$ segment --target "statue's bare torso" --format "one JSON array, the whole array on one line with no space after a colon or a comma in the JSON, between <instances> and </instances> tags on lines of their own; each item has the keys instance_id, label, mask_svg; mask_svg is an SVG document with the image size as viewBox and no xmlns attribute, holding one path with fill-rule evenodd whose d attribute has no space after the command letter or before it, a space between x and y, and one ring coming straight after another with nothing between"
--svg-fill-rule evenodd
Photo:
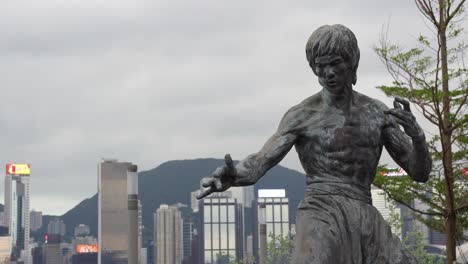
<instances>
[{"instance_id":1,"label":"statue's bare torso","mask_svg":"<svg viewBox=\"0 0 468 264\"><path fill-rule=\"evenodd\" d=\"M290 110L287 115L292 115L296 121L289 124L292 131L298 135L295 145L299 158L308 177L308 181L315 177L332 180L336 179L369 188L372 183L383 145L381 137L387 118L384 114L383 103L353 91L353 100L347 111L327 106L323 101L322 93L317 94L305 100L300 104Z\"/></svg>"}]
</instances>

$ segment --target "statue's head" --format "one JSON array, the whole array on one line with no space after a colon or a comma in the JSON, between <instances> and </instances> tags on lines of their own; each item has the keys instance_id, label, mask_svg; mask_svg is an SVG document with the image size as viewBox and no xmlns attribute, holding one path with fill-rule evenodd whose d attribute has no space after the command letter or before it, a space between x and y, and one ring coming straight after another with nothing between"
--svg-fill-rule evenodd
<instances>
[{"instance_id":1,"label":"statue's head","mask_svg":"<svg viewBox=\"0 0 468 264\"><path fill-rule=\"evenodd\" d=\"M350 66L350 68L353 72L352 84L356 84L357 78L356 74L360 57L360 52L357 43L357 39L351 30L344 26L339 24L333 25L324 25L315 30L309 38L306 45L306 56L310 66L317 76L315 60L318 57L330 55L337 55L342 57Z\"/></svg>"}]
</instances>

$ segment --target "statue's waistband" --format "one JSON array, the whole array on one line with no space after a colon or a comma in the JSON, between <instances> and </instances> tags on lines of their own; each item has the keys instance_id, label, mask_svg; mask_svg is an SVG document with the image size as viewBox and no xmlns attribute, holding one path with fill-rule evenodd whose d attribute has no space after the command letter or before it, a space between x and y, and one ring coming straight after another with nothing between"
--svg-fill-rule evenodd
<instances>
[{"instance_id":1,"label":"statue's waistband","mask_svg":"<svg viewBox=\"0 0 468 264\"><path fill-rule=\"evenodd\" d=\"M372 205L372 199L370 189L351 183L342 182L338 181L332 181L315 179L308 182L305 193L305 198L310 197L322 195L336 195L346 197L354 200L358 200Z\"/></svg>"}]
</instances>

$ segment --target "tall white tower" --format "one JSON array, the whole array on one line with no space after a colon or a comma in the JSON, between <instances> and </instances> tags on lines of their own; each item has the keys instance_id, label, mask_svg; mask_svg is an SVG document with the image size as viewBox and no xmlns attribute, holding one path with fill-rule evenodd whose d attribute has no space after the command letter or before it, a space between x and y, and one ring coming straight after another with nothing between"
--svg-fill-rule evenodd
<instances>
[{"instance_id":1,"label":"tall white tower","mask_svg":"<svg viewBox=\"0 0 468 264\"><path fill-rule=\"evenodd\" d=\"M12 254L15 259L20 259L25 263L31 263L30 255L31 255L29 246L30 238L30 164L7 164L6 168L5 187L5 214L7 226L11 237Z\"/></svg>"}]
</instances>

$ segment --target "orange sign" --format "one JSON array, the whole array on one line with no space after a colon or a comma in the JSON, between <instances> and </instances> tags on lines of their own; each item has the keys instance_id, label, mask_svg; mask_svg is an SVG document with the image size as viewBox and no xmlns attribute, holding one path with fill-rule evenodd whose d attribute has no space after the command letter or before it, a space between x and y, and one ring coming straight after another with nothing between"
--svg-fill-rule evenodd
<instances>
[{"instance_id":1,"label":"orange sign","mask_svg":"<svg viewBox=\"0 0 468 264\"><path fill-rule=\"evenodd\" d=\"M76 247L76 252L79 253L97 253L98 251L98 245L96 244L77 244Z\"/></svg>"},{"instance_id":2,"label":"orange sign","mask_svg":"<svg viewBox=\"0 0 468 264\"><path fill-rule=\"evenodd\" d=\"M30 175L30 164L7 164L6 167L6 173L12 175Z\"/></svg>"}]
</instances>

